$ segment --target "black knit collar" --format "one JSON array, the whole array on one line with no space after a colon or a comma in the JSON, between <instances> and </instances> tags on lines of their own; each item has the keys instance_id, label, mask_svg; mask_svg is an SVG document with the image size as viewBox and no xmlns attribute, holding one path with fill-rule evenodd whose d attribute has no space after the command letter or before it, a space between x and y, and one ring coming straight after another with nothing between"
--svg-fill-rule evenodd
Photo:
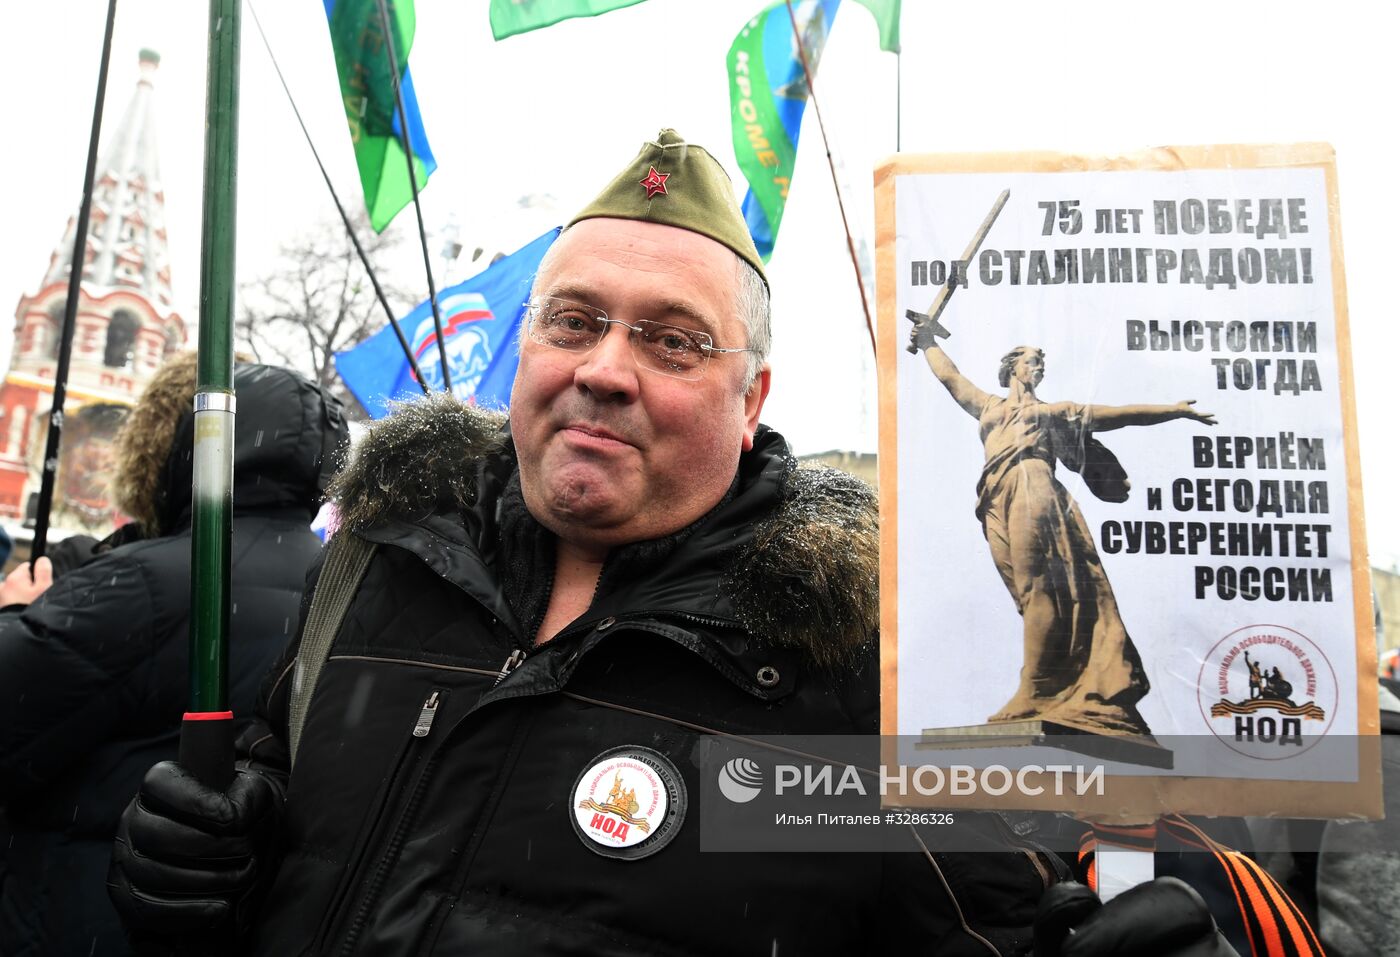
<instances>
[{"instance_id":1,"label":"black knit collar","mask_svg":"<svg viewBox=\"0 0 1400 957\"><path fill-rule=\"evenodd\" d=\"M533 641L544 618L554 583L556 537L539 523L526 507L517 466L502 489L498 506L496 571L506 599L527 636ZM610 552L605 561L594 596L594 601L611 593L633 578L654 573L681 545L729 503L736 493L737 475L721 501L705 515L679 531L660 538L627 544Z\"/></svg>"}]
</instances>

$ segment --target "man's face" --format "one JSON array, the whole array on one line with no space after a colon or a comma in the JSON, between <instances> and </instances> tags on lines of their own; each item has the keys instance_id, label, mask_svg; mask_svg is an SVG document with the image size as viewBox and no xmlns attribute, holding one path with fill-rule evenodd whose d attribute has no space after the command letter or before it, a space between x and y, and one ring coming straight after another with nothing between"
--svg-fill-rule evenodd
<instances>
[{"instance_id":1,"label":"man's face","mask_svg":"<svg viewBox=\"0 0 1400 957\"><path fill-rule=\"evenodd\" d=\"M593 351L580 355L524 339L510 406L510 419L526 506L543 525L577 547L603 551L622 544L660 537L685 527L717 505L733 480L741 451L750 449L770 377L766 366L752 387L742 392L746 354L713 355L703 379L681 380L640 368L634 359L626 327L612 325ZM710 333L717 348L748 346L743 320L736 313L737 264L733 251L697 233L653 223L601 218L580 222L562 235L534 286L535 297L556 297L595 306L621 322L664 321Z\"/></svg>"}]
</instances>

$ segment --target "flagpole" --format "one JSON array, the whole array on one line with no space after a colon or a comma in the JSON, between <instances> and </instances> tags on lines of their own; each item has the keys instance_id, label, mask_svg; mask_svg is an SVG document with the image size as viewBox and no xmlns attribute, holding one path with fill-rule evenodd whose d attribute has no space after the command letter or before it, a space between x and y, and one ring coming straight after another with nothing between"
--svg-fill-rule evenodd
<instances>
[{"instance_id":1,"label":"flagpole","mask_svg":"<svg viewBox=\"0 0 1400 957\"><path fill-rule=\"evenodd\" d=\"M901 152L902 105L902 55L898 49L895 53L896 59L896 152Z\"/></svg>"},{"instance_id":2,"label":"flagpole","mask_svg":"<svg viewBox=\"0 0 1400 957\"><path fill-rule=\"evenodd\" d=\"M190 671L189 702L180 737L179 758L205 785L222 791L233 778L233 716L228 704L228 646L233 460L235 406L232 343L235 278L237 174L241 14L241 0L210 0L198 345L198 366L194 419L191 550Z\"/></svg>"},{"instance_id":3,"label":"flagpole","mask_svg":"<svg viewBox=\"0 0 1400 957\"><path fill-rule=\"evenodd\" d=\"M401 136L401 144L405 154L426 275L442 374L445 391L452 392L447 352L445 345L440 307L437 298L420 201L406 112L401 90L400 74L388 12L386 0L377 0L392 77Z\"/></svg>"},{"instance_id":4,"label":"flagpole","mask_svg":"<svg viewBox=\"0 0 1400 957\"><path fill-rule=\"evenodd\" d=\"M116 0L109 0L106 19L81 203L77 219L57 365L54 382L34 534L30 554L31 577L34 563L44 555L58 468L67 381L71 364L72 346L86 251L98 151L113 33Z\"/></svg>"},{"instance_id":5,"label":"flagpole","mask_svg":"<svg viewBox=\"0 0 1400 957\"><path fill-rule=\"evenodd\" d=\"M858 259L842 197L837 174L817 98L812 75L791 0L785 0L809 94L823 140L846 238L849 253L855 274L865 320L873 351L877 351L876 341L870 309L860 271Z\"/></svg>"},{"instance_id":6,"label":"flagpole","mask_svg":"<svg viewBox=\"0 0 1400 957\"><path fill-rule=\"evenodd\" d=\"M384 310L412 371L415 380L425 395L429 391L409 342L406 338L365 251L360 243L350 218L336 191L305 124L264 31L252 2L248 0L248 8L280 82L343 223L347 234L371 283L377 298Z\"/></svg>"}]
</instances>

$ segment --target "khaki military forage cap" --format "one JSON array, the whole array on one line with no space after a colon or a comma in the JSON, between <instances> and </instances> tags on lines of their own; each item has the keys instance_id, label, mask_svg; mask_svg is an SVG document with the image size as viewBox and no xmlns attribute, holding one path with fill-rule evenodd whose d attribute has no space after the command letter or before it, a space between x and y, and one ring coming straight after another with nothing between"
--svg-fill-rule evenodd
<instances>
[{"instance_id":1,"label":"khaki military forage cap","mask_svg":"<svg viewBox=\"0 0 1400 957\"><path fill-rule=\"evenodd\" d=\"M755 268L767 284L763 263L751 238L728 176L718 161L702 147L685 142L673 129L661 130L656 141L644 143L635 159L586 207L568 225L592 218L619 218L659 223L699 233L727 246Z\"/></svg>"}]
</instances>

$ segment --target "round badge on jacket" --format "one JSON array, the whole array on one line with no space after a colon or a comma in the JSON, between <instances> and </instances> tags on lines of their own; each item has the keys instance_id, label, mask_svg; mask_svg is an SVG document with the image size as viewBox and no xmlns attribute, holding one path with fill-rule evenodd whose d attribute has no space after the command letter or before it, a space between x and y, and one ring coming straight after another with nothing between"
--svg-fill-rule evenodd
<instances>
[{"instance_id":1,"label":"round badge on jacket","mask_svg":"<svg viewBox=\"0 0 1400 957\"><path fill-rule=\"evenodd\" d=\"M654 750L638 746L621 746L604 752L593 758L575 781L571 811L574 829L586 847L603 856L628 860L641 859L658 852L673 840L683 821L687 805L687 790L678 769L667 757Z\"/></svg>"}]
</instances>

